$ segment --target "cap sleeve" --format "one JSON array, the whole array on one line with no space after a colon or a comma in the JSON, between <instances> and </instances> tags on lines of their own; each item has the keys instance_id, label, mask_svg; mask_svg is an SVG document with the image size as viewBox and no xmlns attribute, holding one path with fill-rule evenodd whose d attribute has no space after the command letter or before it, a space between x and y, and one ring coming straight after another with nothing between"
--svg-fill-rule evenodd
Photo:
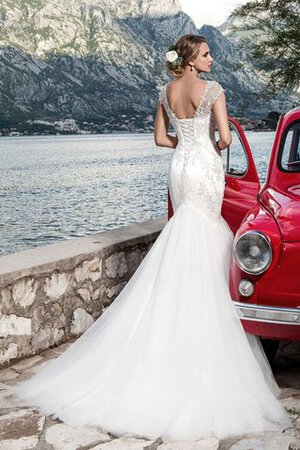
<instances>
[{"instance_id":1,"label":"cap sleeve","mask_svg":"<svg viewBox=\"0 0 300 450\"><path fill-rule=\"evenodd\" d=\"M212 86L210 90L210 102L212 106L219 97L222 92L225 92L220 83L214 81Z\"/></svg>"},{"instance_id":2,"label":"cap sleeve","mask_svg":"<svg viewBox=\"0 0 300 450\"><path fill-rule=\"evenodd\" d=\"M163 105L164 101L164 85L162 86L160 86L156 89L158 89L158 102L162 103Z\"/></svg>"}]
</instances>

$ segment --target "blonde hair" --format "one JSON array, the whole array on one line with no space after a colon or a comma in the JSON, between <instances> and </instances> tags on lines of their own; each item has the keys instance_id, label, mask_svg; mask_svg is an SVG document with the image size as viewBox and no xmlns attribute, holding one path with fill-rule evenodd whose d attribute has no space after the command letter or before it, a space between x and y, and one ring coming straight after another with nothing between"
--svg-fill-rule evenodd
<instances>
[{"instance_id":1,"label":"blonde hair","mask_svg":"<svg viewBox=\"0 0 300 450\"><path fill-rule=\"evenodd\" d=\"M168 61L165 64L165 69L177 78L182 76L185 68L191 59L196 58L199 53L200 49L200 44L207 41L206 37L202 35L188 34L180 37L174 45L173 49L177 52L178 56L182 57L183 60L181 64L174 65L174 64Z\"/></svg>"}]
</instances>

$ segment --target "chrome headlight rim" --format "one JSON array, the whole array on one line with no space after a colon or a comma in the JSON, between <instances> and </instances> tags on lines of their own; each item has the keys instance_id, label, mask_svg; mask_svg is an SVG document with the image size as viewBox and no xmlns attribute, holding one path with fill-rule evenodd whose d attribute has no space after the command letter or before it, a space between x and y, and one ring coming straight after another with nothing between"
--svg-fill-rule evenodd
<instances>
[{"instance_id":1,"label":"chrome headlight rim","mask_svg":"<svg viewBox=\"0 0 300 450\"><path fill-rule=\"evenodd\" d=\"M270 266L272 262L273 258L273 253L272 248L271 241L268 235L267 235L261 231L257 230L248 230L242 234L237 238L234 241L234 248L233 252L235 260L239 268L245 272L246 273L252 275L259 275L266 271ZM268 264L262 269L258 271L251 271L244 266L238 259L236 255L236 247L239 241L248 234L254 234L258 235L264 239L268 246L270 253L270 258Z\"/></svg>"}]
</instances>

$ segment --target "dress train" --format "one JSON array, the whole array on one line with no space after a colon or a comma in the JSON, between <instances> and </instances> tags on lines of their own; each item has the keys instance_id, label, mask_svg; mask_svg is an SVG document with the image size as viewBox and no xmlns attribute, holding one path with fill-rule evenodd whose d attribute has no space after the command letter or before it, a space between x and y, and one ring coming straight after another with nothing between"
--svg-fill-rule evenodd
<instances>
[{"instance_id":1,"label":"dress train","mask_svg":"<svg viewBox=\"0 0 300 450\"><path fill-rule=\"evenodd\" d=\"M236 435L273 430L282 430L292 424L277 398L280 391L257 338L246 334L231 300L228 288L228 266L233 238L233 234L225 220L215 221L190 205L182 203L167 223L130 280L111 305L88 330L63 353L30 379L16 386L14 391L31 405L35 405L43 412L74 426L98 426L117 435L143 437L154 439L160 436L165 440L194 440L214 436L220 439Z\"/></svg>"}]
</instances>

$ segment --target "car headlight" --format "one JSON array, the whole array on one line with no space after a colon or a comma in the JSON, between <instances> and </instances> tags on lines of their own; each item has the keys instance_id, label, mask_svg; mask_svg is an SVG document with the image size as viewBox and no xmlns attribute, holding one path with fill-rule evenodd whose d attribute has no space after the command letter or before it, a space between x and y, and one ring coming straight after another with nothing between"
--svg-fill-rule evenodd
<instances>
[{"instance_id":1,"label":"car headlight","mask_svg":"<svg viewBox=\"0 0 300 450\"><path fill-rule=\"evenodd\" d=\"M252 274L259 274L265 271L270 266L272 259L272 248L268 237L261 232L253 230L250 230L241 235L236 241L233 249L235 260L240 268L247 273Z\"/></svg>"},{"instance_id":2,"label":"car headlight","mask_svg":"<svg viewBox=\"0 0 300 450\"><path fill-rule=\"evenodd\" d=\"M239 283L239 292L242 296L247 297L253 296L252 295L254 291L254 285L250 280L242 279Z\"/></svg>"}]
</instances>

